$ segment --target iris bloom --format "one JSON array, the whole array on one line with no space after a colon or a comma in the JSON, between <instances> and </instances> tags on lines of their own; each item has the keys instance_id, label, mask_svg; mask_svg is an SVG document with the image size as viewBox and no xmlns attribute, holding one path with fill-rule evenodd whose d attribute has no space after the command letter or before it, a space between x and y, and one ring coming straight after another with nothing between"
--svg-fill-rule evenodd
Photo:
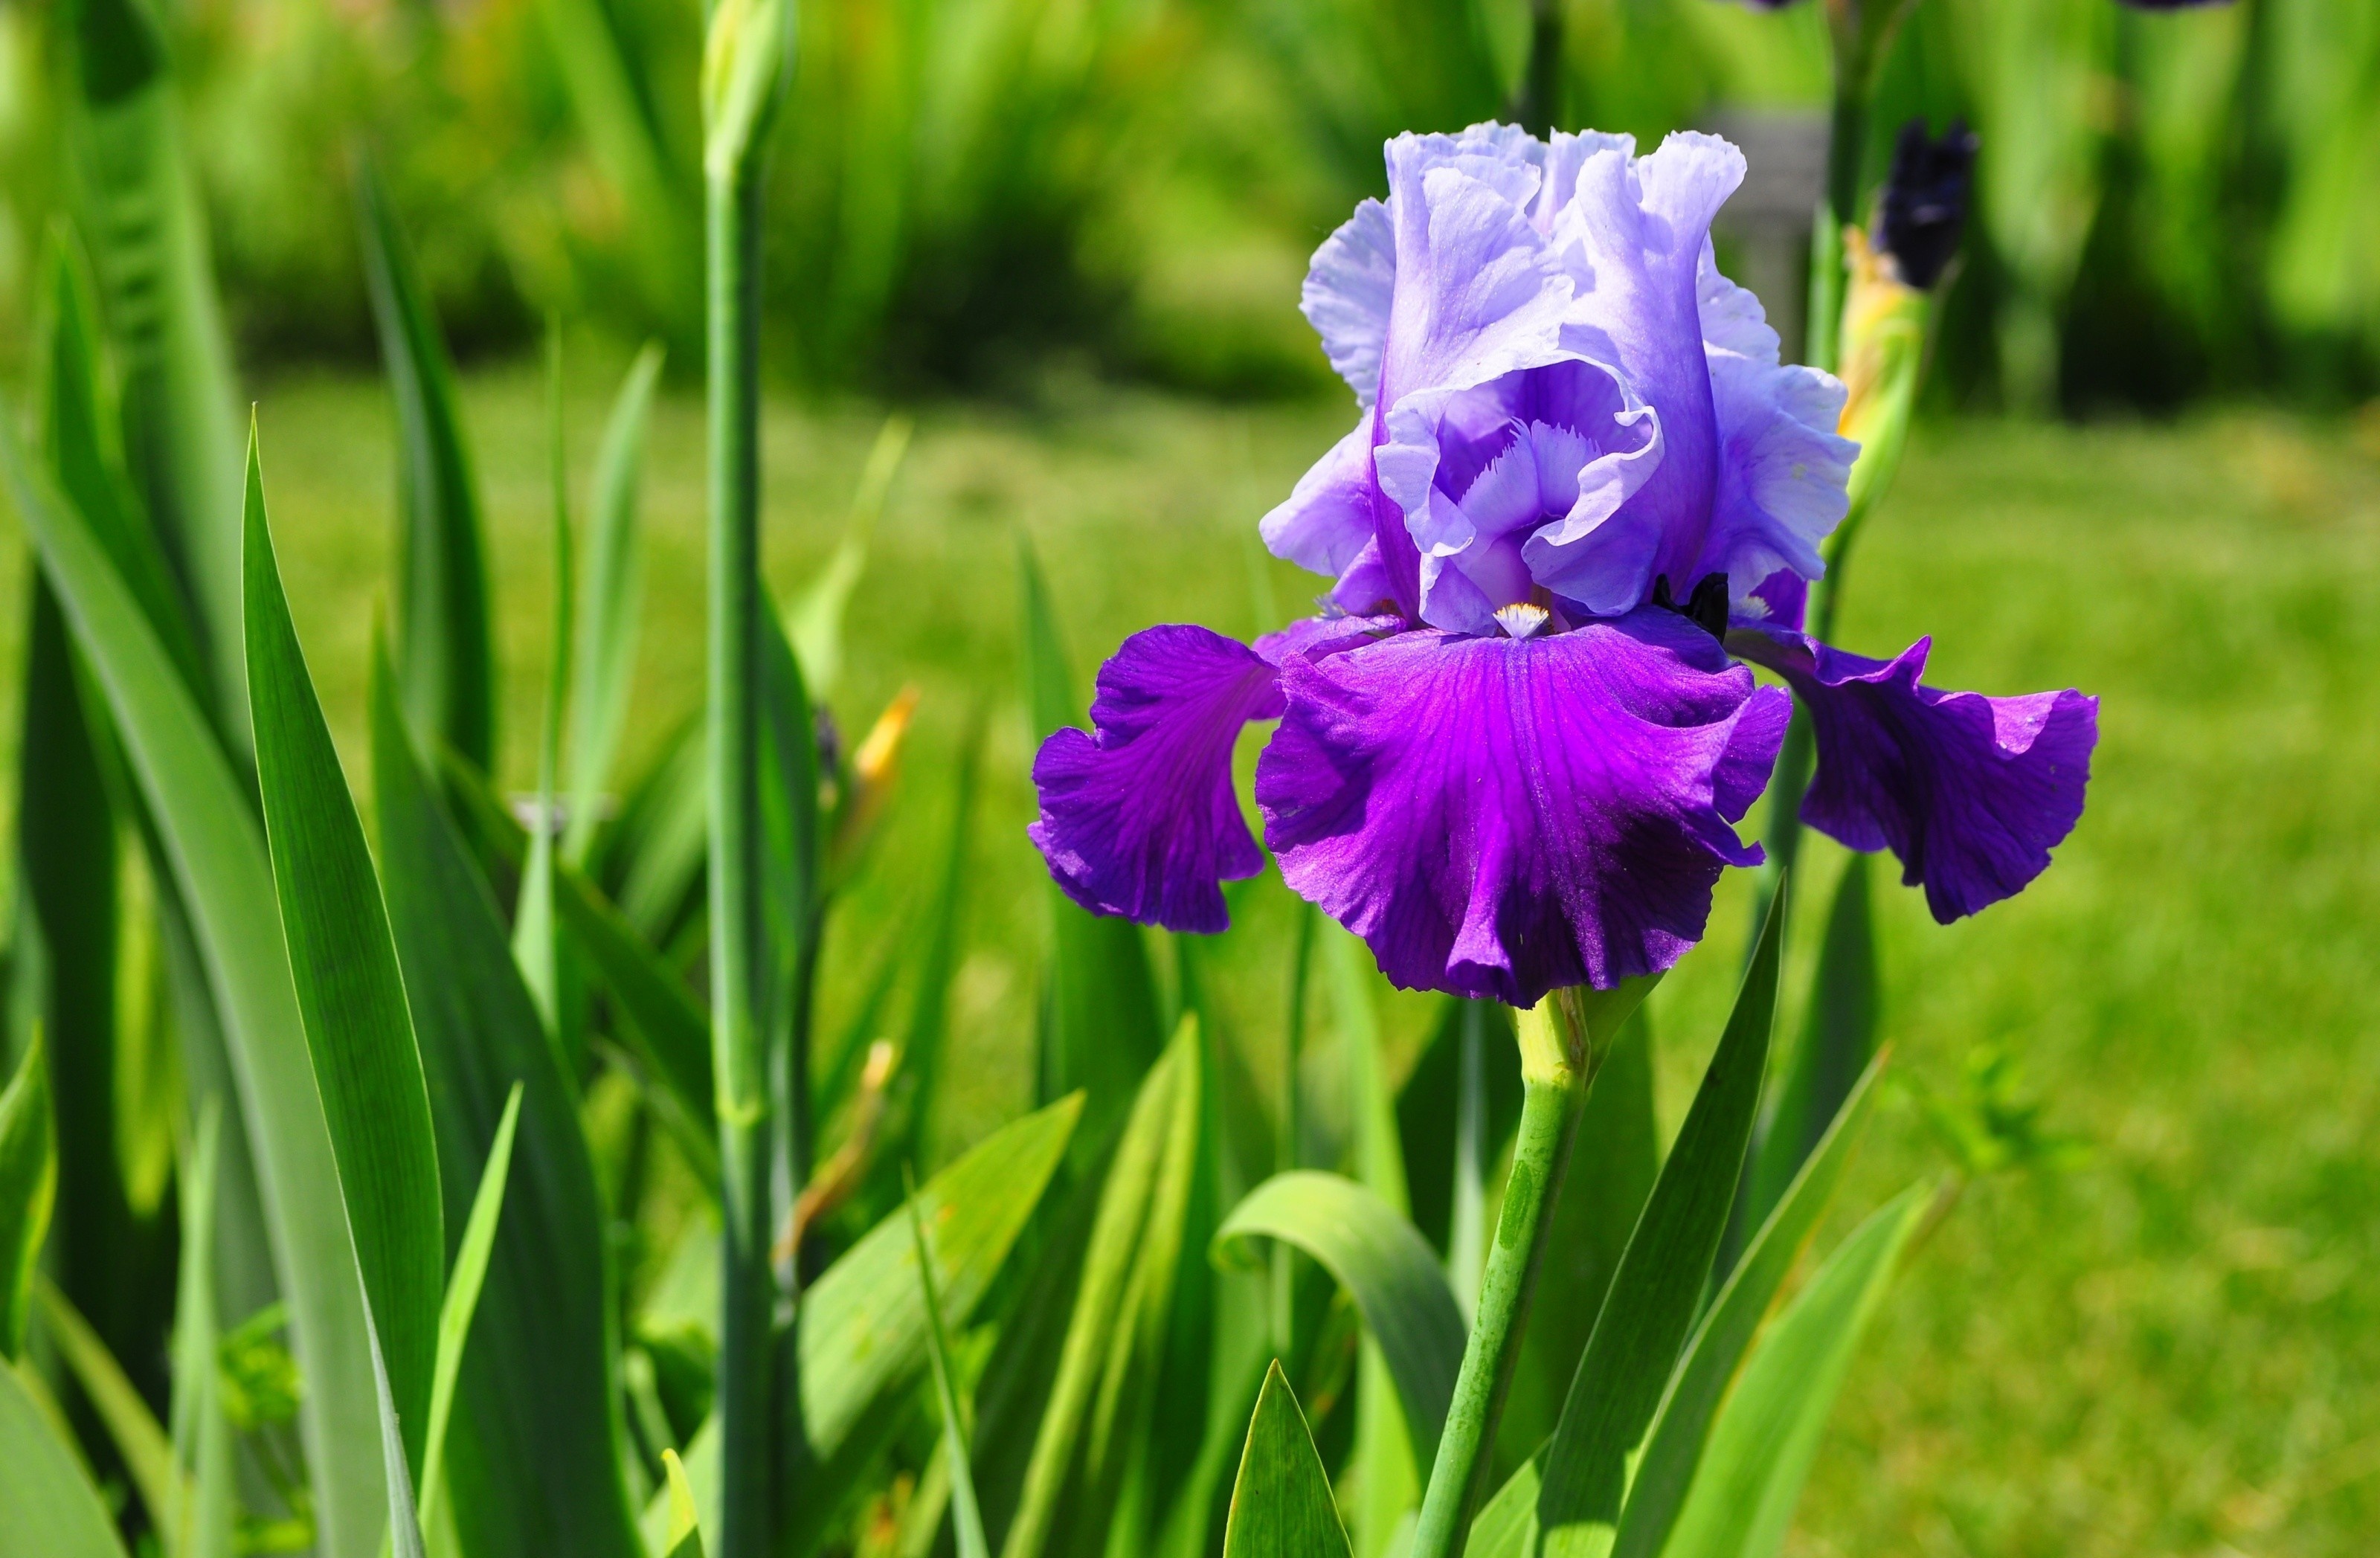
<instances>
[{"instance_id":1,"label":"iris bloom","mask_svg":"<svg viewBox=\"0 0 2380 1558\"><path fill-rule=\"evenodd\" d=\"M1279 719L1255 775L1267 841L1289 885L1362 937L1395 983L1531 1004L1554 987L1614 983L1670 967L1703 933L1718 872L1763 858L1734 828L1767 782L1791 703L1741 663L1768 666L1808 702L1820 757L1804 820L1855 849L1892 848L1945 922L2019 891L2078 819L2095 732L2096 700L2069 690L2001 700L1921 686L1928 639L1881 662L1814 642L1801 632L1804 584L1821 573L1820 542L1843 515L1854 445L1834 432L1845 391L1829 374L1783 364L1756 299L1716 271L1707 229L1745 168L1740 152L1716 137L1681 133L1641 158L1626 136L1556 135L1549 145L1508 126L1390 141L1387 201L1366 201L1314 256L1303 307L1362 409L1356 425L1260 524L1273 553L1336 579L1318 615L1247 646L1195 625L1137 632L1100 669L1090 732L1058 731L1034 764L1042 814L1030 831L1062 888L1087 908L1189 932L1224 928L1221 883L1263 866L1232 786L1232 749L1246 721Z\"/></svg>"}]
</instances>

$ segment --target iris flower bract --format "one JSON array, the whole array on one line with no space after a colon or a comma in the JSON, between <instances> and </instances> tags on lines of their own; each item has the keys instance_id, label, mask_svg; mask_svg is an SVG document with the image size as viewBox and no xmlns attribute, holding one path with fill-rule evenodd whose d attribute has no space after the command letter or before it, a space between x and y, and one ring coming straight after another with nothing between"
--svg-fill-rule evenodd
<instances>
[{"instance_id":1,"label":"iris flower bract","mask_svg":"<svg viewBox=\"0 0 2380 1558\"><path fill-rule=\"evenodd\" d=\"M1626 136L1555 134L1549 145L1507 126L1389 142L1387 201L1366 201L1314 256L1303 307L1362 409L1357 424L1260 524L1273 553L1335 579L1321 615L1246 646L1196 626L1161 626L1133 635L1100 670L1089 732L1058 731L1034 764L1042 814L1030 832L1063 890L1088 909L1192 932L1225 927L1221 882L1254 875L1264 861L1232 790L1232 748L1246 721L1280 719L1255 777L1265 835L1289 885L1363 938L1394 983L1530 1004L1558 986L1611 984L1670 967L1703 933L1719 870L1763 858L1735 829L1767 783L1791 710L1782 689L1756 685L1746 660L1779 674L1809 705L1820 760L1803 818L1856 850L1892 849L1945 922L2018 892L2079 817L2095 732L2096 700L2070 690L2002 700L1921 686L1927 639L1884 662L1818 644L1801 633L1804 585L1822 572L1820 543L1843 515L1854 445L1835 432L1845 390L1830 374L1783 363L1757 300L1716 270L1707 230L1745 165L1724 140L1680 133L1641 158Z\"/></svg>"}]
</instances>

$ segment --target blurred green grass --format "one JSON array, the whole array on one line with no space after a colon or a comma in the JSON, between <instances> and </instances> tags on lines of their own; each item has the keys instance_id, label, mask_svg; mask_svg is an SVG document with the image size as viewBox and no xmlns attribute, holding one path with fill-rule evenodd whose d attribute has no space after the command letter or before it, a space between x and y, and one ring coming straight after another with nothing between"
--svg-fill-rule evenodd
<instances>
[{"instance_id":1,"label":"blurred green grass","mask_svg":"<svg viewBox=\"0 0 2380 1558\"><path fill-rule=\"evenodd\" d=\"M1931 681L2001 693L2075 684L2104 698L2091 808L2047 877L2019 899L1946 931L1910 892L1880 894L1888 1037L1901 1085L1843 1203L1846 1217L1949 1162L1913 1101L1955 1094L1969 1054L1997 1045L2019 1058L2054 1130L2084 1145L2078 1163L1980 1184L1917 1258L1851 1380L1789 1551L1945 1554L2341 1554L2366 1551L2380 1512L2380 443L2339 426L2231 411L2166 427L1960 424L1925 432L1856 559L1844 643L1877 654L1937 633ZM925 887L948 826L950 760L972 714L989 716L945 1138L970 1140L1022 1106L1046 902L1023 827L1032 811L1015 658L1014 534L1033 538L1065 615L1082 700L1099 657L1140 625L1179 619L1249 634L1269 591L1286 615L1317 586L1254 552L1253 521L1347 420L1340 405L1236 409L1060 379L1028 403L928 407L853 606L838 715L851 739L905 681L923 690L897 814L828 948L827 1032ZM391 415L374 381L285 377L261 396L267 487L291 602L352 775L360 776L363 656L384 590L394 479ZM463 385L487 501L504 660L504 770L528 783L549 595L544 415L537 375L504 370ZM631 766L698 703L702 605L700 408L683 395L657 407L648 467L649 616L629 744ZM766 422L768 570L789 590L832 547L878 419L872 410L774 406ZM1723 884L1710 940L1656 996L1665 1114L1674 1126L1732 991L1744 931L1744 882ZM1269 1042L1279 1004L1285 894L1268 881L1222 952L1248 1042ZM581 490L617 363L572 371L568 417ZM1812 849L1804 914L1830 892L1841 852ZM1409 1040L1430 1007L1397 997L1389 1029ZM21 553L0 582L20 599Z\"/></svg>"}]
</instances>

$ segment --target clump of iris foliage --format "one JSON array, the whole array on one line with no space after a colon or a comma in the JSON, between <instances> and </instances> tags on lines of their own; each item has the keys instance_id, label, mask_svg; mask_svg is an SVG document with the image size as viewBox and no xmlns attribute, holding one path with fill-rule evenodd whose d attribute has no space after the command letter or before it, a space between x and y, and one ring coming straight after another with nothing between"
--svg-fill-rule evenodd
<instances>
[{"instance_id":1,"label":"clump of iris foliage","mask_svg":"<svg viewBox=\"0 0 2380 1558\"><path fill-rule=\"evenodd\" d=\"M51 235L36 435L0 427L0 473L35 545L21 797L25 909L9 971L30 1036L0 1107L0 1527L43 1553L479 1553L1145 1552L1774 1553L1865 1322L1961 1182L1911 1184L1827 1250L1809 1248L1877 1096L1867 870L1842 879L1803 1042L1771 1065L1789 868L1803 824L1897 861L1945 922L2022 891L2081 814L2098 709L2075 690L1995 697L1922 686L1926 642L1877 661L1827 642L1852 540L1897 461L1977 147L1964 128L1900 130L1887 189L1866 202L1840 158L1815 262L1828 368L1783 364L1758 300L1718 273L1707 230L1744 168L1725 140L1475 128L1388 142L1388 185L1316 253L1303 302L1359 420L1259 525L1268 546L1330 580L1318 614L1246 647L1196 627L1138 633L1103 667L1083 731L1050 598L1026 557L1024 614L1053 935L1031 1111L947 1162L919 1162L941 1076L961 846L915 929L912 1008L816 1031L824 931L885 816L911 700L850 740L820 712L841 663L842 611L907 432L887 427L836 560L791 603L761 588L758 432L768 143L795 77L793 0L718 0L702 47L701 260L710 497L704 713L641 775L615 778L638 609L637 475L660 348L621 387L583 523L570 513L555 346L552 645L533 795L495 794L494 649L475 485L441 334L405 235L370 163L354 168L364 269L405 447L395 572L368 689L370 821L353 797L293 625L253 422L243 460L162 43L141 12L120 8L77 59L93 221ZM1226 929L1226 884L1266 868L1231 786L1232 746L1248 720L1280 721L1256 769L1266 844L1304 913L1270 1110L1200 994L1201 934ZM1700 940L1727 866L1766 872L1742 986L1670 1153L1655 1169L1645 992ZM1300 1061L1306 981L1358 976L1367 956L1394 982L1455 998L1401 1101L1366 1033L1345 1044L1343 1150L1311 1161ZM117 1072L119 1006L147 1002L174 1042L173 1217L137 1216L114 1116L154 1076ZM617 1227L662 1141L698 1188L657 1285L626 1310ZM1834 18L1848 148L1901 6ZM1166 1011L1137 920L1184 932ZM1966 1154L1985 1167L2038 1146L2021 1114ZM1767 790L1765 843L1737 833Z\"/></svg>"},{"instance_id":2,"label":"clump of iris foliage","mask_svg":"<svg viewBox=\"0 0 2380 1558\"><path fill-rule=\"evenodd\" d=\"M770 200L771 372L814 384L983 382L1055 347L1082 351L1179 383L1237 389L1312 386L1318 363L1289 304L1305 250L1379 180L1378 144L1403 129L1448 131L1506 113L1523 82L1535 9L1560 18L1553 118L1634 133L1646 145L1730 105L1825 112L1828 58L1820 5L1760 15L1720 0L1251 0L1048 6L1033 0L807 6ZM2368 87L2380 38L2365 6L2286 0L2148 16L2095 0L1927 0L1877 66L1883 111L1864 155L1879 175L1900 121L1964 116L1998 149L1981 176L1975 236L1941 342L1939 382L1964 396L2029 408L2109 400L2161 408L2206 391L2276 386L2323 397L2372 391L2380 287L2366 189L2380 126ZM366 358L372 335L358 251L341 195L349 142L371 140L405 210L439 214L419 231L425 276L450 333L477 350L527 347L549 308L604 321L627 340L659 331L689 371L701 344L699 29L695 0L568 0L431 6L304 0L194 0L157 8L183 80L195 176L237 338L255 359ZM55 152L72 114L76 29L106 28L117 0L64 0L0 13L0 353L10 356L41 302L36 262L45 219L74 201Z\"/></svg>"}]
</instances>

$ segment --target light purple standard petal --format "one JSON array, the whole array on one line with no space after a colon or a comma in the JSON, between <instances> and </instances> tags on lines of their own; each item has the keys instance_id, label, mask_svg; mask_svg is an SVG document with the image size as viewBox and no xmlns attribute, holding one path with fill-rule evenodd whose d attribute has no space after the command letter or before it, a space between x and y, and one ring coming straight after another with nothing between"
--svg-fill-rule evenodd
<instances>
[{"instance_id":1,"label":"light purple standard petal","mask_svg":"<svg viewBox=\"0 0 2380 1558\"><path fill-rule=\"evenodd\" d=\"M1101 667L1091 714L1096 735L1062 728L1045 741L1033 764L1041 818L1027 830L1062 888L1084 908L1184 931L1220 931L1229 921L1220 882L1255 875L1264 863L1232 788L1232 746L1247 720L1278 716L1281 704L1274 666L1257 651L1203 627L1172 624L1137 632Z\"/></svg>"},{"instance_id":2,"label":"light purple standard petal","mask_svg":"<svg viewBox=\"0 0 2380 1558\"><path fill-rule=\"evenodd\" d=\"M1259 762L1257 795L1287 882L1364 938L1394 983L1532 1004L1551 988L1585 983L1601 987L1670 966L1701 936L1721 867L1761 858L1730 827L1763 785L1784 730L1789 700L1727 661L1717 641L1672 613L1652 610L1531 640L1411 631L1318 662L1283 662L1284 721Z\"/></svg>"},{"instance_id":3,"label":"light purple standard petal","mask_svg":"<svg viewBox=\"0 0 2380 1558\"><path fill-rule=\"evenodd\" d=\"M1749 629L1729 634L1728 648L1786 676L1812 712L1818 755L1816 776L1801 809L1804 822L1855 849L1890 848L1903 863L1905 884L1923 884L1934 916L1944 924L2016 894L2047 867L2050 848L2069 835L2082 811L2096 732L2097 699L2071 690L2004 698L1940 690L1919 684L1931 642L1924 638L1888 663L1849 653L1796 634Z\"/></svg>"}]
</instances>

